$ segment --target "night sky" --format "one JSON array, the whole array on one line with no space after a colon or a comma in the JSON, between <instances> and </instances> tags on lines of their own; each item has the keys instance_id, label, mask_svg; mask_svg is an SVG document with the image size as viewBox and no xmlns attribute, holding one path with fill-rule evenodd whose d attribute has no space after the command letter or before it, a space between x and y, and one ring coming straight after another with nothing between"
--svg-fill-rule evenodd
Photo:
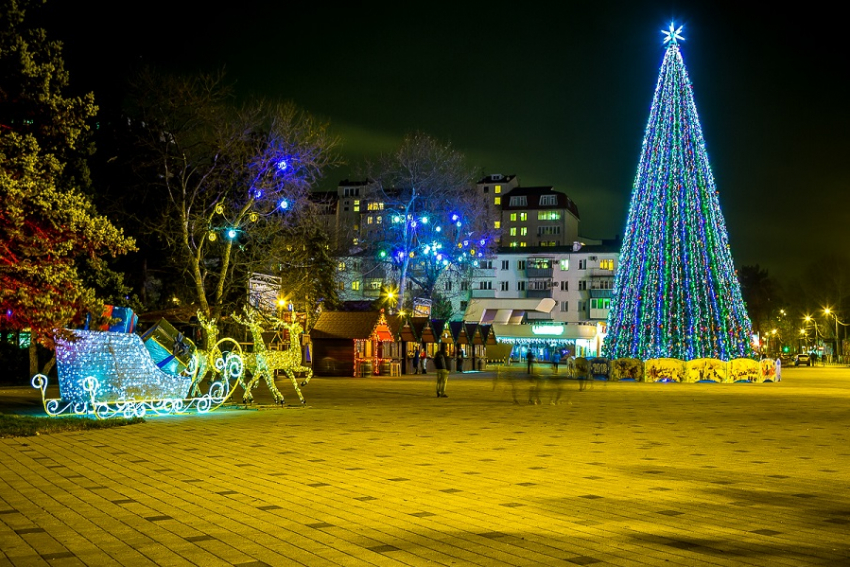
<instances>
[{"instance_id":1,"label":"night sky","mask_svg":"<svg viewBox=\"0 0 850 567\"><path fill-rule=\"evenodd\" d=\"M141 62L179 71L212 71L224 67L242 95L252 93L288 100L331 123L351 167L329 172L322 189L331 189L354 174L363 157L395 149L406 132L421 131L455 146L481 174L516 174L524 186L550 186L571 196L580 209L582 236L608 239L622 233L646 122L664 51L662 32L672 21L684 26L681 50L689 73L736 265L759 265L781 280L791 280L812 262L829 262L846 251L850 198L850 93L847 88L850 59L837 8L812 2L782 8L772 3L769 12L724 2L563 2L558 8L519 2L341 3L241 2L217 9L212 2L177 8L189 2L137 2L130 14L118 3L89 2L83 11L76 2L51 0L39 11L51 37L65 41L65 58L74 88L93 92L102 109L117 102L125 74Z\"/></svg>"}]
</instances>

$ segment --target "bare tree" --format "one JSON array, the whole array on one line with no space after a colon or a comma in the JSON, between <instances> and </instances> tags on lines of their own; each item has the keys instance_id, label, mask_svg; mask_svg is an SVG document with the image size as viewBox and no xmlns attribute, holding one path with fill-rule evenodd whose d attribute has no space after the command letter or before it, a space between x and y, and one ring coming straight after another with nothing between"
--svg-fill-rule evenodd
<instances>
[{"instance_id":1,"label":"bare tree","mask_svg":"<svg viewBox=\"0 0 850 567\"><path fill-rule=\"evenodd\" d=\"M218 317L230 297L243 297L248 279L253 272L272 270L286 263L291 251L308 231L317 212L309 199L310 188L320 180L325 170L340 163L334 149L339 142L328 134L328 126L292 104L255 100L236 106L232 87L224 82L224 73L169 77L146 69L133 81L133 106L130 113L136 120L137 139L144 151L143 165L150 176L147 200L157 210L151 226L172 254L171 263L184 274L190 285L189 296L207 317Z\"/></svg>"},{"instance_id":2,"label":"bare tree","mask_svg":"<svg viewBox=\"0 0 850 567\"><path fill-rule=\"evenodd\" d=\"M375 202L381 203L383 223L364 240L376 260L397 276L399 289L397 304L399 311L404 307L406 286L409 280L419 287L427 298L433 297L438 279L446 270L456 270L464 273L486 257L495 244L495 230L486 215L486 204L475 193L474 170L466 165L464 156L450 146L422 133L407 135L398 150L380 157L377 163L367 165L367 177L374 182Z\"/></svg>"}]
</instances>

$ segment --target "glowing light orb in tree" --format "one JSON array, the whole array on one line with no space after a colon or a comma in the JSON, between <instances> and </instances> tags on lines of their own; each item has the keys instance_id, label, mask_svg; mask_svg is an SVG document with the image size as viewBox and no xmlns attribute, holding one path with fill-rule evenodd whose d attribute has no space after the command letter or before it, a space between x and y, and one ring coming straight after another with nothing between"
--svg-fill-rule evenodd
<instances>
[{"instance_id":1,"label":"glowing light orb in tree","mask_svg":"<svg viewBox=\"0 0 850 567\"><path fill-rule=\"evenodd\" d=\"M609 358L630 357L644 359L668 357L689 360L700 358L731 359L750 355L751 326L742 297L729 246L727 233L689 79L679 47L682 28L672 25L664 32L666 48L646 128L632 194L603 352Z\"/></svg>"}]
</instances>

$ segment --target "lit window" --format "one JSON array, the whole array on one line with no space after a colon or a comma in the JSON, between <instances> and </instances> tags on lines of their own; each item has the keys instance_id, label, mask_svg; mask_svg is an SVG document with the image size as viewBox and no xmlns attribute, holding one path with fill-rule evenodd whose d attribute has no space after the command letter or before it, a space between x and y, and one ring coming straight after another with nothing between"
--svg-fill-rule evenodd
<instances>
[{"instance_id":1,"label":"lit window","mask_svg":"<svg viewBox=\"0 0 850 567\"><path fill-rule=\"evenodd\" d=\"M528 232L528 231L527 227L521 227L520 231L520 235L522 236L526 236Z\"/></svg>"},{"instance_id":2,"label":"lit window","mask_svg":"<svg viewBox=\"0 0 850 567\"><path fill-rule=\"evenodd\" d=\"M501 193L501 185L496 185L494 188L494 192L497 194Z\"/></svg>"},{"instance_id":3,"label":"lit window","mask_svg":"<svg viewBox=\"0 0 850 567\"><path fill-rule=\"evenodd\" d=\"M520 247L527 247L527 242L523 241L521 242L520 243Z\"/></svg>"},{"instance_id":4,"label":"lit window","mask_svg":"<svg viewBox=\"0 0 850 567\"><path fill-rule=\"evenodd\" d=\"M517 247L518 245L519 244L515 241L511 241L509 246L512 247Z\"/></svg>"},{"instance_id":5,"label":"lit window","mask_svg":"<svg viewBox=\"0 0 850 567\"><path fill-rule=\"evenodd\" d=\"M512 236L516 236L517 232L517 231L516 227L512 227L511 229L510 227L510 235Z\"/></svg>"},{"instance_id":6,"label":"lit window","mask_svg":"<svg viewBox=\"0 0 850 567\"><path fill-rule=\"evenodd\" d=\"M346 266L345 262L339 262L338 267L338 271L344 271L346 270Z\"/></svg>"},{"instance_id":7,"label":"lit window","mask_svg":"<svg viewBox=\"0 0 850 567\"><path fill-rule=\"evenodd\" d=\"M373 224L373 218L374 217L370 216L368 217L367 218L367 224L369 225Z\"/></svg>"},{"instance_id":8,"label":"lit window","mask_svg":"<svg viewBox=\"0 0 850 567\"><path fill-rule=\"evenodd\" d=\"M510 220L514 222L517 220L517 214L515 213L511 213L510 216Z\"/></svg>"},{"instance_id":9,"label":"lit window","mask_svg":"<svg viewBox=\"0 0 850 567\"><path fill-rule=\"evenodd\" d=\"M520 214L519 220L522 222L528 221L527 220L527 213L523 213L525 212L521 213Z\"/></svg>"},{"instance_id":10,"label":"lit window","mask_svg":"<svg viewBox=\"0 0 850 567\"><path fill-rule=\"evenodd\" d=\"M359 291L360 289L360 281L352 281L351 285L351 289L354 291Z\"/></svg>"},{"instance_id":11,"label":"lit window","mask_svg":"<svg viewBox=\"0 0 850 567\"><path fill-rule=\"evenodd\" d=\"M501 205L501 197L495 197L494 200L494 205L498 206Z\"/></svg>"},{"instance_id":12,"label":"lit window","mask_svg":"<svg viewBox=\"0 0 850 567\"><path fill-rule=\"evenodd\" d=\"M494 221L494 229L500 229L500 221Z\"/></svg>"},{"instance_id":13,"label":"lit window","mask_svg":"<svg viewBox=\"0 0 850 567\"><path fill-rule=\"evenodd\" d=\"M360 200L354 200L353 203L353 211L355 212L359 212L360 210Z\"/></svg>"}]
</instances>

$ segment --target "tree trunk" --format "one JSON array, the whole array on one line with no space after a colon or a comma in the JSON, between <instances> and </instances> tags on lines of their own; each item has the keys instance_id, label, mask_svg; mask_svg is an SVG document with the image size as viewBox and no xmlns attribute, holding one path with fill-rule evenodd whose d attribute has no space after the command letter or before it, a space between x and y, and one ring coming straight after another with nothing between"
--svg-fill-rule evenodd
<instances>
[{"instance_id":1,"label":"tree trunk","mask_svg":"<svg viewBox=\"0 0 850 567\"><path fill-rule=\"evenodd\" d=\"M54 366L56 362L56 358L55 353L50 359L44 366L41 371L41 374L47 376Z\"/></svg>"},{"instance_id":2,"label":"tree trunk","mask_svg":"<svg viewBox=\"0 0 850 567\"><path fill-rule=\"evenodd\" d=\"M31 339L29 347L29 371L30 377L35 376L39 370L37 345L35 341Z\"/></svg>"}]
</instances>

